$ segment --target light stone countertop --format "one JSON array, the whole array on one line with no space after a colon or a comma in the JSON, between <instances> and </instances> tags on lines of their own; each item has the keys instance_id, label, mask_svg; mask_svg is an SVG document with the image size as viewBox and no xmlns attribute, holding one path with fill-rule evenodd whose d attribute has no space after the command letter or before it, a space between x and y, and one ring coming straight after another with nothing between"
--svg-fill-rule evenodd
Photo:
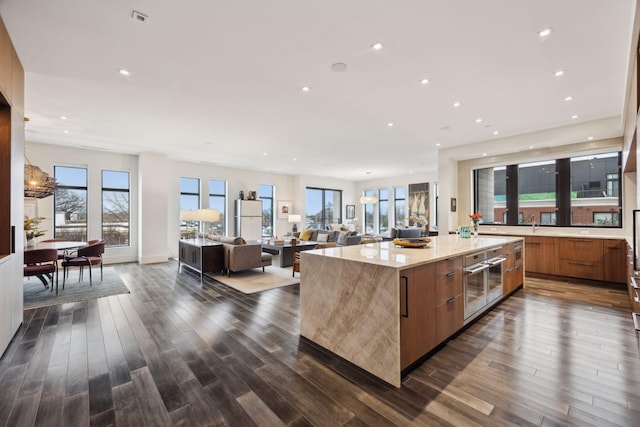
<instances>
[{"instance_id":1,"label":"light stone countertop","mask_svg":"<svg viewBox=\"0 0 640 427\"><path fill-rule=\"evenodd\" d=\"M353 261L402 269L416 266L456 256L467 254L517 241L522 241L522 237L512 236L481 236L477 238L463 238L453 235L430 237L431 241L426 248L407 248L397 247L391 242L383 242L339 247L320 249L301 252L303 258L310 255L319 255Z\"/></svg>"}]
</instances>

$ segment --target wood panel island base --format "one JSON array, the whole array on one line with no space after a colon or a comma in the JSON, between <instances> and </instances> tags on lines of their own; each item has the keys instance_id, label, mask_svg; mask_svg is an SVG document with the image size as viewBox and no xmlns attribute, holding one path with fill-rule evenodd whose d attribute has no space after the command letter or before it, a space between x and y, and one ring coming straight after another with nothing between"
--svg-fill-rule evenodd
<instances>
[{"instance_id":1,"label":"wood panel island base","mask_svg":"<svg viewBox=\"0 0 640 427\"><path fill-rule=\"evenodd\" d=\"M300 332L302 336L390 384L400 388L402 371L413 364L524 283L522 260L523 239L519 237L484 237L465 239L452 235L434 237L427 248L400 248L386 242L314 250L301 252L300 317Z\"/></svg>"}]
</instances>

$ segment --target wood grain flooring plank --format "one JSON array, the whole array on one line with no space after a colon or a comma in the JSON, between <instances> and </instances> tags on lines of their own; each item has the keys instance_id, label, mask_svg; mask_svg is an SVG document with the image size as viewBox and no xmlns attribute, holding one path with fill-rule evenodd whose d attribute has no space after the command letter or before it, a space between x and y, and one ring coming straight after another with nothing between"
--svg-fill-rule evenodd
<instances>
[{"instance_id":1,"label":"wood grain flooring plank","mask_svg":"<svg viewBox=\"0 0 640 427\"><path fill-rule=\"evenodd\" d=\"M108 372L89 379L89 394L90 416L93 416L113 408L113 402L111 390L111 385Z\"/></svg>"},{"instance_id":2,"label":"wood grain flooring plank","mask_svg":"<svg viewBox=\"0 0 640 427\"><path fill-rule=\"evenodd\" d=\"M90 416L90 426L100 427L105 426L116 426L116 419L114 410L111 409L104 412L94 415Z\"/></svg>"},{"instance_id":3,"label":"wood grain flooring plank","mask_svg":"<svg viewBox=\"0 0 640 427\"><path fill-rule=\"evenodd\" d=\"M0 425L9 425L8 422L13 406L15 400L18 396L19 389L27 370L28 366L27 364L9 366L2 374L0 377L1 390L0 407Z\"/></svg>"},{"instance_id":4,"label":"wood grain flooring plank","mask_svg":"<svg viewBox=\"0 0 640 427\"><path fill-rule=\"evenodd\" d=\"M136 393L139 398L139 402L146 421L151 424L160 426L171 425L171 420L165 407L148 368L146 367L131 372L132 380Z\"/></svg>"},{"instance_id":5,"label":"wood grain flooring plank","mask_svg":"<svg viewBox=\"0 0 640 427\"><path fill-rule=\"evenodd\" d=\"M213 403L223 416L227 424L235 424L248 427L257 425L236 399L236 397L225 386L222 382L217 382L204 388Z\"/></svg>"},{"instance_id":6,"label":"wood grain flooring plank","mask_svg":"<svg viewBox=\"0 0 640 427\"><path fill-rule=\"evenodd\" d=\"M197 420L198 425L221 425L225 424L225 420L222 414L216 405L214 405L211 399L202 385L194 377L180 384L186 398L190 403L190 408L194 418Z\"/></svg>"},{"instance_id":7,"label":"wood grain flooring plank","mask_svg":"<svg viewBox=\"0 0 640 427\"><path fill-rule=\"evenodd\" d=\"M89 395L88 390L65 398L63 412L63 426L86 426L90 424L89 405Z\"/></svg>"},{"instance_id":8,"label":"wood grain flooring plank","mask_svg":"<svg viewBox=\"0 0 640 427\"><path fill-rule=\"evenodd\" d=\"M27 426L34 425L38 407L40 400L40 393L34 393L17 398L15 401L11 413L7 422L7 426Z\"/></svg>"},{"instance_id":9,"label":"wood grain flooring plank","mask_svg":"<svg viewBox=\"0 0 640 427\"><path fill-rule=\"evenodd\" d=\"M257 426L285 426L286 424L280 420L278 416L270 410L270 408L265 404L263 400L251 391L236 398L238 402Z\"/></svg>"},{"instance_id":10,"label":"wood grain flooring plank","mask_svg":"<svg viewBox=\"0 0 640 427\"><path fill-rule=\"evenodd\" d=\"M89 383L87 352L70 356L69 361L67 375L66 390L65 392L66 396L72 396L79 393L87 392Z\"/></svg>"},{"instance_id":11,"label":"wood grain flooring plank","mask_svg":"<svg viewBox=\"0 0 640 427\"><path fill-rule=\"evenodd\" d=\"M124 427L128 426L135 427L141 426L147 424L140 406L133 382L129 382L114 387L112 388L113 408L114 406L116 424L120 427Z\"/></svg>"},{"instance_id":12,"label":"wood grain flooring plank","mask_svg":"<svg viewBox=\"0 0 640 427\"><path fill-rule=\"evenodd\" d=\"M199 422L194 413L190 404L188 404L169 413L172 422L175 427L189 427L203 424Z\"/></svg>"}]
</instances>

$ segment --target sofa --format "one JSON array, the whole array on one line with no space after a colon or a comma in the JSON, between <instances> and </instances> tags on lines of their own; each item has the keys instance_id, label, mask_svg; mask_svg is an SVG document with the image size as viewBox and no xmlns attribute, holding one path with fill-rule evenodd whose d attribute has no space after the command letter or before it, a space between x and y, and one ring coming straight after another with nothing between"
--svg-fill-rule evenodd
<instances>
[{"instance_id":1,"label":"sofa","mask_svg":"<svg viewBox=\"0 0 640 427\"><path fill-rule=\"evenodd\" d=\"M229 277L232 272L237 272L250 269L262 267L263 273L266 266L272 265L272 254L262 252L262 246L258 243L247 244L241 237L234 237L200 233L199 236L210 240L219 242L223 244L224 252L224 265Z\"/></svg>"},{"instance_id":2,"label":"sofa","mask_svg":"<svg viewBox=\"0 0 640 427\"><path fill-rule=\"evenodd\" d=\"M355 231L345 230L333 230L311 229L306 229L299 232L294 233L294 236L301 241L309 241L322 243L329 242L327 243L334 242L339 246L343 246L359 244L361 240L361 236Z\"/></svg>"},{"instance_id":3,"label":"sofa","mask_svg":"<svg viewBox=\"0 0 640 427\"><path fill-rule=\"evenodd\" d=\"M389 235L391 239L398 238L418 238L422 236L422 232L421 228L417 227L412 227L402 228L391 228Z\"/></svg>"}]
</instances>

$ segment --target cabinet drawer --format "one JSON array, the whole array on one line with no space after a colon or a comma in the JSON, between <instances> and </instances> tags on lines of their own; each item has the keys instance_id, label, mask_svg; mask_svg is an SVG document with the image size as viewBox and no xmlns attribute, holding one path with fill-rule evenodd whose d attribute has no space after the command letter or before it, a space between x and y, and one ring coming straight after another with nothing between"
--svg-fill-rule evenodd
<instances>
[{"instance_id":1,"label":"cabinet drawer","mask_svg":"<svg viewBox=\"0 0 640 427\"><path fill-rule=\"evenodd\" d=\"M451 297L448 301L436 307L436 339L439 344L463 327L464 321L464 301L462 295L458 295L455 297Z\"/></svg>"},{"instance_id":2,"label":"cabinet drawer","mask_svg":"<svg viewBox=\"0 0 640 427\"><path fill-rule=\"evenodd\" d=\"M463 292L463 273L461 268L456 270L453 270L440 277L436 276L436 298L435 305L437 306L442 304L452 297L455 297Z\"/></svg>"},{"instance_id":3,"label":"cabinet drawer","mask_svg":"<svg viewBox=\"0 0 640 427\"><path fill-rule=\"evenodd\" d=\"M560 258L562 259L571 260L588 263L593 263L602 262L603 254L603 241L598 239L576 238L565 238L561 240L560 253Z\"/></svg>"},{"instance_id":4,"label":"cabinet drawer","mask_svg":"<svg viewBox=\"0 0 640 427\"><path fill-rule=\"evenodd\" d=\"M436 263L436 280L440 277L444 276L454 271L461 270L463 266L463 260L461 256L458 257L450 258Z\"/></svg>"},{"instance_id":5,"label":"cabinet drawer","mask_svg":"<svg viewBox=\"0 0 640 427\"><path fill-rule=\"evenodd\" d=\"M603 267L601 262L578 261L566 260L568 276L572 277L581 278L592 280L596 280L603 281Z\"/></svg>"}]
</instances>

